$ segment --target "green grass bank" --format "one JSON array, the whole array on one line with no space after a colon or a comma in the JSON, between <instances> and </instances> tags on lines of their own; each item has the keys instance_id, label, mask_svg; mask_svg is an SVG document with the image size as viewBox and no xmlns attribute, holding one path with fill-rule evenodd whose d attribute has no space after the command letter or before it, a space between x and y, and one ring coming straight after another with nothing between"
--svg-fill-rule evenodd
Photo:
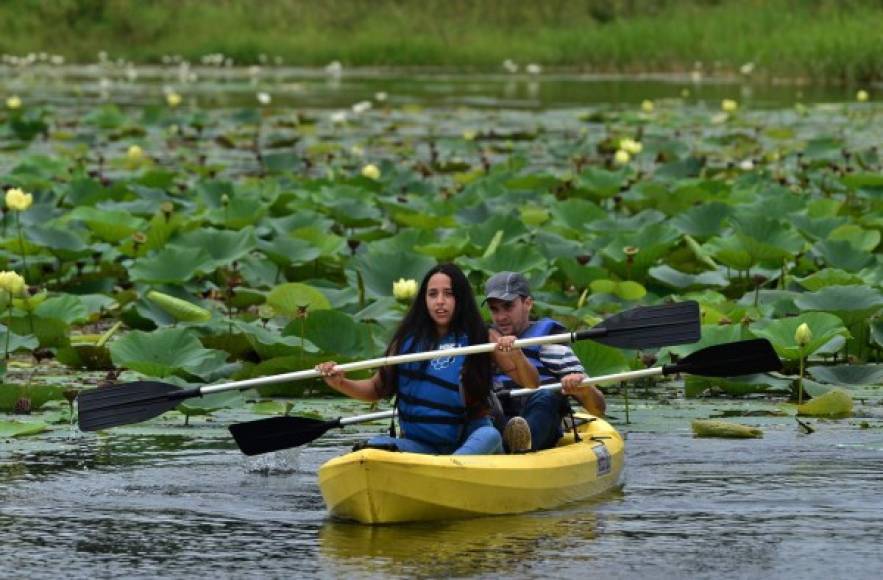
<instances>
[{"instance_id":1,"label":"green grass bank","mask_svg":"<svg viewBox=\"0 0 883 580\"><path fill-rule=\"evenodd\" d=\"M657 72L693 70L698 61L705 72L736 72L744 63L753 62L758 75L800 77L837 82L862 82L883 80L883 2L876 0L552 0L537 3L506 0L322 0L218 0L210 3L199 0L23 0L0 3L0 21L6 24L0 39L0 52L16 55L45 51L65 56L69 61L92 62L99 51L140 62L161 60L162 56L176 54L194 61L209 53L222 53L243 64L258 62L260 55L282 58L286 64L315 66L338 60L345 66L432 66L494 70L505 60L596 72Z\"/></svg>"}]
</instances>

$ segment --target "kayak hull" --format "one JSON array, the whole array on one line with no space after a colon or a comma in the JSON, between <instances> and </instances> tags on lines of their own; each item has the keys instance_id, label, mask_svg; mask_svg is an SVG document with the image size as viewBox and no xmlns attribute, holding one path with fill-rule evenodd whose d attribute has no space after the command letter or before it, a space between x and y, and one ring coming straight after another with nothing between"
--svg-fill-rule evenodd
<instances>
[{"instance_id":1,"label":"kayak hull","mask_svg":"<svg viewBox=\"0 0 883 580\"><path fill-rule=\"evenodd\" d=\"M624 447L621 435L604 420L592 417L591 421L580 426L581 442L574 443L572 433L566 434L555 448L539 452L517 455L440 456L365 449L330 460L319 469L319 484L328 509L334 516L369 524L452 519L519 513L549 508L595 496L618 485L624 464Z\"/></svg>"}]
</instances>

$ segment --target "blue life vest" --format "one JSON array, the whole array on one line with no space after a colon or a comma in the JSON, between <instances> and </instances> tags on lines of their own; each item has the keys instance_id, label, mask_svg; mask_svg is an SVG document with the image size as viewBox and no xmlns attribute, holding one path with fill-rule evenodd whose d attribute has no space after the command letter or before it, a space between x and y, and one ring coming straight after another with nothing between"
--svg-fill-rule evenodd
<instances>
[{"instance_id":1,"label":"blue life vest","mask_svg":"<svg viewBox=\"0 0 883 580\"><path fill-rule=\"evenodd\" d=\"M566 332L565 327L557 321L547 318L543 318L532 323L518 338L522 339L539 337ZM540 353L541 345L523 348L522 351L530 363L537 368L541 385L557 383L560 379L547 368L540 360ZM501 397L501 402L504 412L507 417L519 415L527 397ZM498 391L523 388L505 373L499 372L493 379L494 390Z\"/></svg>"},{"instance_id":2,"label":"blue life vest","mask_svg":"<svg viewBox=\"0 0 883 580\"><path fill-rule=\"evenodd\" d=\"M398 370L397 403L399 422L403 437L436 446L458 446L461 442L467 420L467 411L461 386L461 374L465 360L465 355L445 357L400 365ZM468 338L448 334L440 340L438 349L468 346ZM413 340L409 338L404 341L401 353L412 352Z\"/></svg>"}]
</instances>

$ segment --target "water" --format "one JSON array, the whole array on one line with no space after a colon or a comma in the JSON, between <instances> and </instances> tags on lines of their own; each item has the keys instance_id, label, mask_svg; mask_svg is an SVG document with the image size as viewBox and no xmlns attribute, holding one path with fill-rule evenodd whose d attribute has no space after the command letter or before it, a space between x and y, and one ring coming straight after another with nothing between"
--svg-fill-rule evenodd
<instances>
[{"instance_id":1,"label":"water","mask_svg":"<svg viewBox=\"0 0 883 580\"><path fill-rule=\"evenodd\" d=\"M883 537L883 504L877 499L883 471L883 422L871 417L871 429L858 428L859 420L814 421L815 434L801 435L791 417L750 419L766 431L762 440L693 439L689 431L689 416L712 413L721 403L694 404L665 412L648 402L622 430L628 433L626 470L623 488L593 500L544 512L452 522L373 527L331 520L326 513L315 477L320 464L346 451L356 432L332 433L318 445L256 459L245 459L231 444L220 424L200 423L187 430L176 425L126 428L103 435L69 433L46 442L18 443L0 453L0 519L4 532L0 570L28 577L241 577L256 574L266 577L418 577L459 576L574 577L588 574L609 578L688 577L784 578L875 577L882 561L878 550ZM622 417L622 408L615 403L611 414Z\"/></svg>"}]
</instances>

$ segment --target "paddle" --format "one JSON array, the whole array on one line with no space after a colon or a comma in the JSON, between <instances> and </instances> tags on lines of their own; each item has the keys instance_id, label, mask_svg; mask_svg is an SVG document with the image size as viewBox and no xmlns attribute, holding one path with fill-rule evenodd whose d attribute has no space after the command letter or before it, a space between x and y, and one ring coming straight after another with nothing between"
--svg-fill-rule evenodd
<instances>
[{"instance_id":1,"label":"paddle","mask_svg":"<svg viewBox=\"0 0 883 580\"><path fill-rule=\"evenodd\" d=\"M682 373L715 377L733 376L781 370L781 362L767 339L755 339L707 347L695 352L675 363L646 369L586 378L584 385L623 381L652 376ZM333 428L364 422L391 418L395 411L389 410L365 415L327 420L288 416L275 417L231 425L229 429L241 451L247 455L255 455L303 445L317 439ZM514 397L533 394L537 389L518 389L498 394ZM558 390L562 388L560 383L538 387L545 390Z\"/></svg>"},{"instance_id":2,"label":"paddle","mask_svg":"<svg viewBox=\"0 0 883 580\"><path fill-rule=\"evenodd\" d=\"M98 430L147 420L175 408L181 400L236 389L240 390L263 385L321 377L320 373L312 369L183 390L173 385L156 381L139 381L84 391L78 397L79 428L84 431ZM608 318L590 329L515 341L515 346L520 348L546 344L571 342L588 339L619 348L642 349L696 342L700 336L700 320L698 304L692 301L636 308L622 312ZM340 365L336 368L345 372L425 360L446 356L466 355L493 351L495 342L456 348L384 357Z\"/></svg>"}]
</instances>

